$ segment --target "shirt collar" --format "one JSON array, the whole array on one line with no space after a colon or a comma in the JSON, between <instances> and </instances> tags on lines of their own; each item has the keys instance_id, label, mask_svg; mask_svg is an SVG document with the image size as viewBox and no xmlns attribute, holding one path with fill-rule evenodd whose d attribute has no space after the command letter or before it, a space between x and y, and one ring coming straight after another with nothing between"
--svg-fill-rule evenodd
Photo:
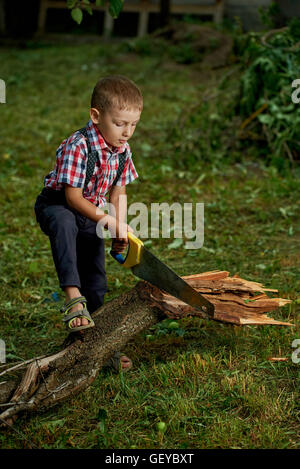
<instances>
[{"instance_id":1,"label":"shirt collar","mask_svg":"<svg viewBox=\"0 0 300 469\"><path fill-rule=\"evenodd\" d=\"M86 126L91 145L92 148L97 151L102 151L103 149L110 152L112 154L118 153L118 154L122 153L126 150L128 146L127 142L122 145L119 147L115 147L112 149L107 143L100 132L97 126L93 123L91 119L90 119Z\"/></svg>"}]
</instances>

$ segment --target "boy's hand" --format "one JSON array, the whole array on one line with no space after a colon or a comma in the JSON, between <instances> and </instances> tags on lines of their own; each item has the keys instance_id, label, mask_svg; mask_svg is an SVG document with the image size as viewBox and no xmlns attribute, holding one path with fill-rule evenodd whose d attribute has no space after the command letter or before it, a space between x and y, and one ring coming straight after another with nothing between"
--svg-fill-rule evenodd
<instances>
[{"instance_id":1,"label":"boy's hand","mask_svg":"<svg viewBox=\"0 0 300 469\"><path fill-rule=\"evenodd\" d=\"M120 238L114 238L112 241L112 251L118 253L122 253L126 248L128 244L128 240Z\"/></svg>"},{"instance_id":2,"label":"boy's hand","mask_svg":"<svg viewBox=\"0 0 300 469\"><path fill-rule=\"evenodd\" d=\"M127 233L128 232L129 232L133 233L133 229L128 225L124 223L121 223L117 225L116 234L116 238L112 238L112 251L119 253L122 253L126 248L128 244Z\"/></svg>"}]
</instances>

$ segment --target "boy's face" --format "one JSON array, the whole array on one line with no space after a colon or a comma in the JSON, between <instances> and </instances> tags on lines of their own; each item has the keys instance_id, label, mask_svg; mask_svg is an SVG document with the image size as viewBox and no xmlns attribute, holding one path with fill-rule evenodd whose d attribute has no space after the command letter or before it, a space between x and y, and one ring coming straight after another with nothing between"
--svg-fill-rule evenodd
<instances>
[{"instance_id":1,"label":"boy's face","mask_svg":"<svg viewBox=\"0 0 300 469\"><path fill-rule=\"evenodd\" d=\"M103 113L94 108L92 108L90 112L91 118L94 124L96 124L105 141L110 145L114 147L119 147L129 140L133 134L141 115L141 111L132 109L125 109L121 110L117 109L110 110Z\"/></svg>"}]
</instances>

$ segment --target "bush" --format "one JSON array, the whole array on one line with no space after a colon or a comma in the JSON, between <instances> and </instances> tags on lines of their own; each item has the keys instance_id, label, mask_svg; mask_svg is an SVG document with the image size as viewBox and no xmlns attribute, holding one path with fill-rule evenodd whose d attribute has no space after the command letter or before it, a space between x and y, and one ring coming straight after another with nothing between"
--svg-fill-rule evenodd
<instances>
[{"instance_id":1,"label":"bush","mask_svg":"<svg viewBox=\"0 0 300 469\"><path fill-rule=\"evenodd\" d=\"M241 89L238 110L242 116L247 117L265 105L265 109L257 117L257 131L262 133L265 137L271 152L277 158L285 155L294 160L300 160L300 145L298 139L300 124L300 115L298 105L292 102L292 84L295 79L300 78L299 73L300 60L299 53L300 45L296 46L300 36L300 23L299 19L293 19L288 27L266 34L263 38L260 34L250 33L241 42L240 49L243 45L243 52L241 58L243 65L243 71L241 79Z\"/></svg>"}]
</instances>

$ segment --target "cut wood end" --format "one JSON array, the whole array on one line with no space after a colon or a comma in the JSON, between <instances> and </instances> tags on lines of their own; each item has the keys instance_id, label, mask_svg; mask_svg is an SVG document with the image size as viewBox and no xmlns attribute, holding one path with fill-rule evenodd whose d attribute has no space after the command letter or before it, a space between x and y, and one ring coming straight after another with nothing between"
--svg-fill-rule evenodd
<instances>
[{"instance_id":1,"label":"cut wood end","mask_svg":"<svg viewBox=\"0 0 300 469\"><path fill-rule=\"evenodd\" d=\"M290 360L286 357L270 357L266 360L274 362L280 362L286 361Z\"/></svg>"},{"instance_id":2,"label":"cut wood end","mask_svg":"<svg viewBox=\"0 0 300 469\"><path fill-rule=\"evenodd\" d=\"M290 323L276 320L265 315L287 304L291 303L291 300L282 298L272 298L266 295L263 285L256 282L248 281L241 278L236 274L234 277L229 277L229 272L225 271L213 271L181 277L204 297L214 305L215 309L214 320L239 325L279 325L294 326ZM199 316L199 312L191 306L150 284L143 282L143 294L150 300L169 317ZM273 292L278 290L267 289Z\"/></svg>"},{"instance_id":3,"label":"cut wood end","mask_svg":"<svg viewBox=\"0 0 300 469\"><path fill-rule=\"evenodd\" d=\"M222 271L214 270L216 271L211 271L195 274L184 276L181 277L184 279L197 279L197 278L205 280L219 280L221 279L228 278L230 272L228 271Z\"/></svg>"},{"instance_id":4,"label":"cut wood end","mask_svg":"<svg viewBox=\"0 0 300 469\"><path fill-rule=\"evenodd\" d=\"M278 303L279 307L284 306L284 305L292 303L292 300L279 298L273 298L274 301L275 299Z\"/></svg>"},{"instance_id":5,"label":"cut wood end","mask_svg":"<svg viewBox=\"0 0 300 469\"><path fill-rule=\"evenodd\" d=\"M220 290L221 283L224 289L225 290L234 290L235 292L248 290L246 291L251 292L259 292L263 293L268 291L276 293L279 291L276 289L265 288L261 283L244 279L237 274L232 275L234 276L229 277L230 271L215 271L210 271L192 275L182 276L183 279L193 287L197 289L197 285L199 289L209 287L209 282L212 282L211 286L212 290L215 285L213 282L217 282L217 289Z\"/></svg>"},{"instance_id":6,"label":"cut wood end","mask_svg":"<svg viewBox=\"0 0 300 469\"><path fill-rule=\"evenodd\" d=\"M240 324L243 325L271 325L294 326L294 324L286 322L280 321L278 321L265 315L261 315L259 318L259 316L251 318L244 318L240 317Z\"/></svg>"}]
</instances>

